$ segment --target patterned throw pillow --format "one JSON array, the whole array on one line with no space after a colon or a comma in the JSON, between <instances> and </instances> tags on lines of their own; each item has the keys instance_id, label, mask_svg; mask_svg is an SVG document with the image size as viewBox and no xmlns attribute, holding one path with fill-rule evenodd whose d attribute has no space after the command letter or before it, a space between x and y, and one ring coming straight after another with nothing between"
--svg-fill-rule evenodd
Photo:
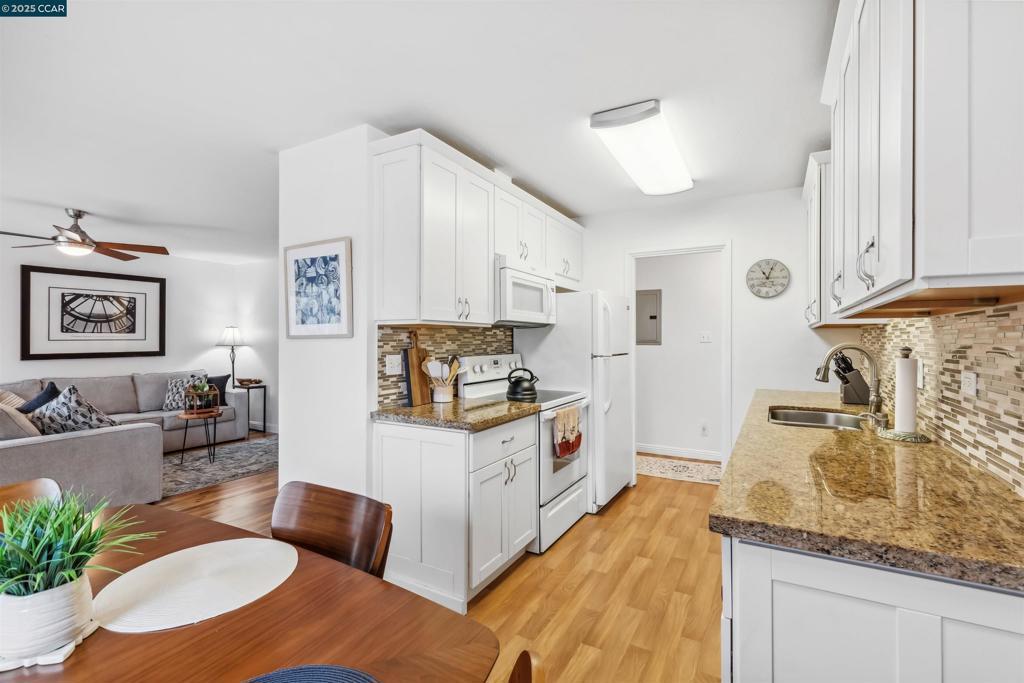
<instances>
[{"instance_id":1,"label":"patterned throw pillow","mask_svg":"<svg viewBox=\"0 0 1024 683\"><path fill-rule=\"evenodd\" d=\"M23 405L26 401L16 394L5 390L0 390L0 405L7 406L13 408L17 408Z\"/></svg>"},{"instance_id":2,"label":"patterned throw pillow","mask_svg":"<svg viewBox=\"0 0 1024 683\"><path fill-rule=\"evenodd\" d=\"M176 378L168 380L168 387L163 407L163 411L180 410L184 410L185 406L185 400L184 395L187 388L198 380L205 380L206 376L191 375L187 378Z\"/></svg>"},{"instance_id":3,"label":"patterned throw pillow","mask_svg":"<svg viewBox=\"0 0 1024 683\"><path fill-rule=\"evenodd\" d=\"M29 416L32 422L43 435L48 435L87 430L117 425L116 421L101 412L81 396L75 385L69 385L58 397L37 409Z\"/></svg>"}]
</instances>

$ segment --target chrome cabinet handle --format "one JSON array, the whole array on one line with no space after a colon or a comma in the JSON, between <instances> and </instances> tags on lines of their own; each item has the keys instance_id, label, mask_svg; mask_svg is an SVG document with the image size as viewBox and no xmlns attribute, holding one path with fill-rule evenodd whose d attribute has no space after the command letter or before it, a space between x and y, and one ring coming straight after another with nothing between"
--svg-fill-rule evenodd
<instances>
[{"instance_id":1,"label":"chrome cabinet handle","mask_svg":"<svg viewBox=\"0 0 1024 683\"><path fill-rule=\"evenodd\" d=\"M468 320L471 314L471 306L470 302L468 298L466 298L465 301L466 309L465 320Z\"/></svg>"},{"instance_id":2,"label":"chrome cabinet handle","mask_svg":"<svg viewBox=\"0 0 1024 683\"><path fill-rule=\"evenodd\" d=\"M513 469L512 478L511 476L510 482L514 482L515 479L517 475L518 470L517 466L514 462L510 460L509 462L511 465Z\"/></svg>"},{"instance_id":3,"label":"chrome cabinet handle","mask_svg":"<svg viewBox=\"0 0 1024 683\"><path fill-rule=\"evenodd\" d=\"M842 306L842 298L835 293L835 286L838 282L842 280L843 275L841 271L836 274L830 285L830 296L837 306Z\"/></svg>"},{"instance_id":4,"label":"chrome cabinet handle","mask_svg":"<svg viewBox=\"0 0 1024 683\"><path fill-rule=\"evenodd\" d=\"M525 258L525 244L526 243L521 240L519 240L519 254L520 258Z\"/></svg>"},{"instance_id":5,"label":"chrome cabinet handle","mask_svg":"<svg viewBox=\"0 0 1024 683\"><path fill-rule=\"evenodd\" d=\"M509 483L510 479L511 472L509 468L509 463L507 460L504 465L506 476L503 485L507 485Z\"/></svg>"},{"instance_id":6,"label":"chrome cabinet handle","mask_svg":"<svg viewBox=\"0 0 1024 683\"><path fill-rule=\"evenodd\" d=\"M865 246L863 250L858 255L856 262L856 269L858 277L869 289L873 288L876 279L867 271L862 262L869 252L875 245L875 241L873 237Z\"/></svg>"},{"instance_id":7,"label":"chrome cabinet handle","mask_svg":"<svg viewBox=\"0 0 1024 683\"><path fill-rule=\"evenodd\" d=\"M809 304L805 307L804 312L804 316L805 320L809 323L811 322L810 312L811 308L811 304Z\"/></svg>"},{"instance_id":8,"label":"chrome cabinet handle","mask_svg":"<svg viewBox=\"0 0 1024 683\"><path fill-rule=\"evenodd\" d=\"M529 254L530 252L528 243L524 241L525 253L524 258L528 259L529 258Z\"/></svg>"},{"instance_id":9,"label":"chrome cabinet handle","mask_svg":"<svg viewBox=\"0 0 1024 683\"><path fill-rule=\"evenodd\" d=\"M507 439L502 440L500 444L505 445L514 441L515 437L515 435L513 435Z\"/></svg>"},{"instance_id":10,"label":"chrome cabinet handle","mask_svg":"<svg viewBox=\"0 0 1024 683\"><path fill-rule=\"evenodd\" d=\"M462 297L459 297L457 301L458 312L457 316L459 320L463 319L463 313L464 309Z\"/></svg>"}]
</instances>

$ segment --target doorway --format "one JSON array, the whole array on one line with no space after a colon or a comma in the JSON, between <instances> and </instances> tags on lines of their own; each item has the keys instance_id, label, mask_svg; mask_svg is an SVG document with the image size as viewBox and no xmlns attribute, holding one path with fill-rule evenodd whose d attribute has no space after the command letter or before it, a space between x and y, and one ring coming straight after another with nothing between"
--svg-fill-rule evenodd
<instances>
[{"instance_id":1,"label":"doorway","mask_svg":"<svg viewBox=\"0 0 1024 683\"><path fill-rule=\"evenodd\" d=\"M725 463L731 447L731 331L730 250L728 243L662 252L631 254L634 296L636 447L638 452L660 456Z\"/></svg>"}]
</instances>

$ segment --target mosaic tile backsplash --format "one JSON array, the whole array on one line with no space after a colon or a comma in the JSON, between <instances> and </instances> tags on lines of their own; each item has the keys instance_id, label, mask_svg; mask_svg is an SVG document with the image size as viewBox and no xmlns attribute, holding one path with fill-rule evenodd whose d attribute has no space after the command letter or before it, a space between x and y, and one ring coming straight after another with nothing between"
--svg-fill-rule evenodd
<instances>
[{"instance_id":1,"label":"mosaic tile backsplash","mask_svg":"<svg viewBox=\"0 0 1024 683\"><path fill-rule=\"evenodd\" d=\"M974 464L1009 482L1018 494L1024 496L1024 304L1012 304L964 313L932 317L895 320L884 326L862 327L861 341L879 360L885 406L891 414L894 394L894 362L900 347L909 346L924 363L924 388L918 390L918 430L964 456ZM961 395L961 371L977 372L978 390L975 397Z\"/></svg>"},{"instance_id":2,"label":"mosaic tile backsplash","mask_svg":"<svg viewBox=\"0 0 1024 683\"><path fill-rule=\"evenodd\" d=\"M381 408L406 405L407 397L404 375L385 375L385 355L390 354L401 354L402 350L411 346L411 332L415 329L419 337L419 345L430 355L439 357L453 355L457 356L512 353L513 345L512 328L415 327L417 328L380 326L378 330L377 358L378 362L378 404Z\"/></svg>"}]
</instances>

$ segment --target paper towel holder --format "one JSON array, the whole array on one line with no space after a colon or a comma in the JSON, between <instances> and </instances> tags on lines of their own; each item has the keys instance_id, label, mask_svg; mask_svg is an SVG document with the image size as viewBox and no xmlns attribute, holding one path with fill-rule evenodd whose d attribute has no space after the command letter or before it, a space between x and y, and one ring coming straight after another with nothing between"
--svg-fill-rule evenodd
<instances>
[{"instance_id":1,"label":"paper towel holder","mask_svg":"<svg viewBox=\"0 0 1024 683\"><path fill-rule=\"evenodd\" d=\"M899 431L892 429L879 429L876 433L881 438L908 443L927 443L931 441L930 438L916 431L909 432ZM899 349L900 358L908 359L913 350L909 347L904 346Z\"/></svg>"}]
</instances>

